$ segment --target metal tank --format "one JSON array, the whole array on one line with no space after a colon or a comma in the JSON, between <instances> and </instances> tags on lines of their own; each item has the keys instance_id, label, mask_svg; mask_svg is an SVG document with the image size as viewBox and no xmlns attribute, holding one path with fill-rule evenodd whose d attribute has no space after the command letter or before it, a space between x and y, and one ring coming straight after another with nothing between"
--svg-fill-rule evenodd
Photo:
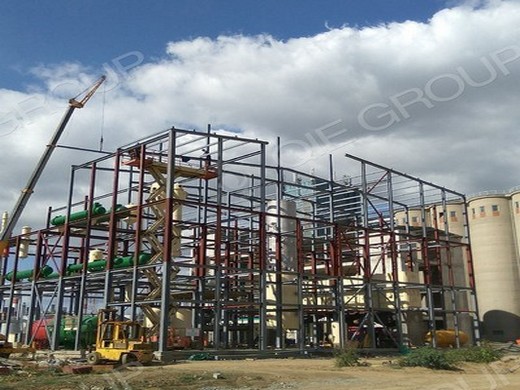
<instances>
[{"instance_id":1,"label":"metal tank","mask_svg":"<svg viewBox=\"0 0 520 390\"><path fill-rule=\"evenodd\" d=\"M44 349L49 347L48 337L52 334L54 326L54 317L50 317L48 318L44 318L34 321L31 331L32 340L38 349ZM59 335L60 339L60 345L66 349L74 349L76 334L78 328L77 324L78 322L76 316L65 316L62 317ZM87 348L95 343L95 337L97 329L97 315L87 315L82 318L80 328L81 332L80 339L80 347Z\"/></svg>"},{"instance_id":2,"label":"metal tank","mask_svg":"<svg viewBox=\"0 0 520 390\"><path fill-rule=\"evenodd\" d=\"M510 194L511 200L511 217L513 221L515 240L517 251L517 258L520 258L520 186L512 189Z\"/></svg>"},{"instance_id":3,"label":"metal tank","mask_svg":"<svg viewBox=\"0 0 520 390\"><path fill-rule=\"evenodd\" d=\"M394 213L394 218L396 226L404 226L408 225L413 228L419 228L423 226L422 215L422 208L411 208L407 210L409 211L403 210L399 210ZM426 226L431 226L431 217L429 212L425 209L425 222L424 220Z\"/></svg>"},{"instance_id":4,"label":"metal tank","mask_svg":"<svg viewBox=\"0 0 520 390\"><path fill-rule=\"evenodd\" d=\"M465 204L461 201L448 201L445 205L439 204L430 207L431 220L434 227L436 226L441 239L457 242L467 243L468 239L466 229L466 211ZM444 307L448 312L445 317L445 326L451 329L457 326L459 330L464 331L466 336L473 340L473 320L468 313L458 313L456 318L450 311L455 310L465 310L469 309L474 310L474 307L469 308L469 291L454 290L445 290L443 295L444 303ZM463 246L453 246L449 252L441 250L442 274L443 285L449 286L452 279L453 285L459 287L469 287L469 282L467 270L468 258L468 253ZM450 236L446 236L446 228Z\"/></svg>"},{"instance_id":5,"label":"metal tank","mask_svg":"<svg viewBox=\"0 0 520 390\"><path fill-rule=\"evenodd\" d=\"M76 334L78 327L77 323L78 323L76 316L64 316L61 322L60 335L60 345L67 349L74 349ZM80 327L80 347L87 348L95 343L95 338L97 330L97 315L88 315L83 317Z\"/></svg>"},{"instance_id":6,"label":"metal tank","mask_svg":"<svg viewBox=\"0 0 520 390\"><path fill-rule=\"evenodd\" d=\"M472 249L476 282L476 289L479 307L479 313L482 324L483 338L495 341L505 341L514 340L520 337L520 283L519 268L516 255L515 238L515 230L512 223L510 201L507 195L494 194L477 196L470 199L468 203L469 223L472 242Z\"/></svg>"},{"instance_id":7,"label":"metal tank","mask_svg":"<svg viewBox=\"0 0 520 390\"><path fill-rule=\"evenodd\" d=\"M267 213L271 215L266 215L266 229L268 237L268 264L269 270L276 270L277 240L277 235L280 234L280 241L281 271L295 271L297 267L296 222L296 202L288 200L271 200L267 202ZM293 283L289 284L287 283L294 279L294 275L282 274L281 279L283 285L281 286L282 298L282 325L283 329L299 329L299 319L296 311L287 311L295 308L298 303L297 285ZM269 272L267 276L267 286L266 297L269 304L268 307L268 327L273 328L277 326L274 305L277 301L278 293L277 294L276 275L274 272Z\"/></svg>"}]
</instances>

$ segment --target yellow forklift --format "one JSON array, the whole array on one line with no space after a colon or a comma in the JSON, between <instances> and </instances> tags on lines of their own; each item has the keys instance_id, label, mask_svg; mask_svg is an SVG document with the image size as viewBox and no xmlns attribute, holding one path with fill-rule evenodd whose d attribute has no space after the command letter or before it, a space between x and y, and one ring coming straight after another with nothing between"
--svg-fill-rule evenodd
<instances>
[{"instance_id":1,"label":"yellow forklift","mask_svg":"<svg viewBox=\"0 0 520 390\"><path fill-rule=\"evenodd\" d=\"M142 327L139 323L132 321L121 321L116 319L116 309L101 309L98 313L98 319L95 349L87 355L87 359L90 364L97 364L101 362L118 362L122 364L128 364L134 362L138 362L142 364L146 364L151 362L153 358L153 353L152 344L149 342L145 333L146 328Z\"/></svg>"}]
</instances>

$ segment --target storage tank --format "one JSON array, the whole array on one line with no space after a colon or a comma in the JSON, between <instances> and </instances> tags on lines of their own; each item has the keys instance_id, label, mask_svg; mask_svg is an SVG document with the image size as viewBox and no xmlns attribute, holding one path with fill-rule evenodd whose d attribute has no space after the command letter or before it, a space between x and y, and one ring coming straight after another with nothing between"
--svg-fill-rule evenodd
<instances>
[{"instance_id":1,"label":"storage tank","mask_svg":"<svg viewBox=\"0 0 520 390\"><path fill-rule=\"evenodd\" d=\"M508 341L520 338L520 282L519 269L516 255L515 234L511 216L510 199L504 194L486 194L473 197L468 201L469 221L472 244L473 261L475 270L476 288L483 334L483 338L495 341Z\"/></svg>"},{"instance_id":2,"label":"storage tank","mask_svg":"<svg viewBox=\"0 0 520 390\"><path fill-rule=\"evenodd\" d=\"M78 322L76 316L64 316L61 322L60 337L60 345L67 349L74 349L76 334L78 328L77 324ZM80 347L87 348L95 343L95 338L97 330L97 315L87 315L82 318L80 329Z\"/></svg>"},{"instance_id":3,"label":"storage tank","mask_svg":"<svg viewBox=\"0 0 520 390\"><path fill-rule=\"evenodd\" d=\"M48 334L50 335L52 331L54 323L53 318L43 318L33 322L31 330L31 335L32 339L35 344L36 348L41 349L49 348L49 341Z\"/></svg>"},{"instance_id":4,"label":"storage tank","mask_svg":"<svg viewBox=\"0 0 520 390\"><path fill-rule=\"evenodd\" d=\"M34 321L31 330L31 336L38 349L43 349L48 348L49 344L48 335L52 334L54 326L54 317L48 317ZM61 322L59 335L60 339L60 343L59 345L67 349L74 349L77 329L77 316L63 316ZM80 347L87 348L95 343L95 338L97 330L97 315L85 315L82 320L80 328L81 332L80 339Z\"/></svg>"},{"instance_id":5,"label":"storage tank","mask_svg":"<svg viewBox=\"0 0 520 390\"><path fill-rule=\"evenodd\" d=\"M21 239L19 247L19 258L27 258L28 256L28 252L30 241L27 236L26 238ZM30 226L23 226L21 230L21 235L30 235L30 234L32 230Z\"/></svg>"},{"instance_id":6,"label":"storage tank","mask_svg":"<svg viewBox=\"0 0 520 390\"><path fill-rule=\"evenodd\" d=\"M432 344L433 342L433 333L435 333L436 343L438 347L444 348L453 347L457 347L457 332L453 329L446 329L444 330L437 330L434 332L428 332L425 337L425 342ZM462 331L458 331L458 338L459 346L462 346L468 343L469 338L467 334Z\"/></svg>"},{"instance_id":7,"label":"storage tank","mask_svg":"<svg viewBox=\"0 0 520 390\"><path fill-rule=\"evenodd\" d=\"M511 214L513 222L514 227L515 237L517 252L517 257L520 258L520 186L512 189L510 194L511 200Z\"/></svg>"},{"instance_id":8,"label":"storage tank","mask_svg":"<svg viewBox=\"0 0 520 390\"><path fill-rule=\"evenodd\" d=\"M431 218L433 226L435 226L435 218L439 236L441 240L448 239L452 242L469 243L465 226L466 216L465 217L466 209L463 201L447 201L444 206L440 203L433 206L430 209ZM444 285L451 286L450 281L453 280L453 286L460 287L469 287L469 282L467 269L468 259L468 254L464 246L452 245L449 252L443 249L439 250L442 267L442 280ZM444 305L444 309L448 311L445 316L445 326L453 329L456 325L460 330L465 332L466 337L473 336L473 321L471 317L468 313L461 313L453 314L452 310L462 310L475 309L469 306L468 292L457 290L445 290L443 295ZM445 233L446 227L449 233L449 237L446 237Z\"/></svg>"},{"instance_id":9,"label":"storage tank","mask_svg":"<svg viewBox=\"0 0 520 390\"><path fill-rule=\"evenodd\" d=\"M176 257L181 256L181 248L182 230L181 226L178 222L174 222L172 228L172 237L171 254ZM183 217L183 204L179 202L175 202L173 208L173 213L172 217L174 221L182 221ZM174 198L182 201L186 200L188 194L187 193L180 184L176 183L174 185Z\"/></svg>"},{"instance_id":10,"label":"storage tank","mask_svg":"<svg viewBox=\"0 0 520 390\"><path fill-rule=\"evenodd\" d=\"M296 270L297 257L296 236L295 232L296 224L296 202L288 200L280 200L280 208L277 200L272 200L267 202L267 213L272 215L266 216L266 229L268 234L269 256L269 262L273 264L276 260L276 245L277 245L275 233L282 233L281 244L281 260L283 270Z\"/></svg>"},{"instance_id":11,"label":"storage tank","mask_svg":"<svg viewBox=\"0 0 520 390\"><path fill-rule=\"evenodd\" d=\"M438 204L429 209L431 225L434 228L434 218L436 215L437 221L437 228L441 231L445 231L445 221L448 225L448 231L451 233L461 237L465 237L464 216L464 212L465 210L463 202L447 202L444 208L442 204Z\"/></svg>"},{"instance_id":12,"label":"storage tank","mask_svg":"<svg viewBox=\"0 0 520 390\"><path fill-rule=\"evenodd\" d=\"M399 210L394 213L394 219L396 226L404 226L408 225L411 227L417 228L422 227L423 223L422 222L422 208L409 208L408 211L408 216L406 210ZM425 212L425 222L426 226L431 226L431 218L427 209Z\"/></svg>"},{"instance_id":13,"label":"storage tank","mask_svg":"<svg viewBox=\"0 0 520 390\"><path fill-rule=\"evenodd\" d=\"M276 265L277 245L277 234L281 232L281 248L280 252L281 260L281 271L295 271L297 267L296 220L296 202L288 200L280 200L279 205L277 200L271 200L267 202L267 213L273 214L266 216L266 226L268 246L268 265L270 270L275 270ZM294 279L294 275L281 274L282 284L281 288L282 296L282 325L284 329L299 329L299 321L297 313L294 309L298 303L297 284L291 283ZM267 302L271 304L267 308L269 312L268 327L272 328L276 327L275 304L277 303L279 294L277 293L276 274L270 272L267 276L268 283L266 293Z\"/></svg>"},{"instance_id":14,"label":"storage tank","mask_svg":"<svg viewBox=\"0 0 520 390\"><path fill-rule=\"evenodd\" d=\"M89 256L88 261L89 263L92 262L103 259L104 255L104 252L101 250L96 248L89 251Z\"/></svg>"}]
</instances>

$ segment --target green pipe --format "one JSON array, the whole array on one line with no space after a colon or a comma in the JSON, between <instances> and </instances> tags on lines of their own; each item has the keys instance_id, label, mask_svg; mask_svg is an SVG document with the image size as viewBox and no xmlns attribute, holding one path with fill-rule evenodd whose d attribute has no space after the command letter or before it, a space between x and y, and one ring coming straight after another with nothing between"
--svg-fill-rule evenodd
<instances>
[{"instance_id":1,"label":"green pipe","mask_svg":"<svg viewBox=\"0 0 520 390\"><path fill-rule=\"evenodd\" d=\"M134 265L134 255L114 258L113 267L117 269L130 267ZM87 263L87 269L92 272L103 271L106 269L106 260L102 259ZM41 268L40 273L41 277L49 279L59 277L59 273L53 271L52 267L46 265ZM28 270L18 271L16 275L16 281L32 278L34 272L33 268ZM66 269L68 275L82 271L83 267L82 263L77 264L69 264ZM151 255L146 253L139 254L138 263L140 265L146 264L151 259ZM6 280L11 281L15 272L13 270L5 275Z\"/></svg>"},{"instance_id":2,"label":"green pipe","mask_svg":"<svg viewBox=\"0 0 520 390\"><path fill-rule=\"evenodd\" d=\"M115 259L114 262L114 268L125 268L130 267L134 265L134 257L132 254L131 256L121 257ZM141 253L138 259L138 264L141 265L146 264L151 258L151 254Z\"/></svg>"},{"instance_id":3,"label":"green pipe","mask_svg":"<svg viewBox=\"0 0 520 390\"><path fill-rule=\"evenodd\" d=\"M30 270L17 271L15 281L19 281L25 279L32 278L34 273L34 269L28 269ZM46 265L42 267L40 271L40 275L45 278L46 277L51 274L52 274L53 270L50 266ZM11 281L13 277L15 271L11 271L5 275L5 278L9 281Z\"/></svg>"},{"instance_id":4,"label":"green pipe","mask_svg":"<svg viewBox=\"0 0 520 390\"><path fill-rule=\"evenodd\" d=\"M124 205L118 204L117 203L115 210L116 214L115 216L117 220L128 217L130 214L130 210L125 207ZM97 222L106 222L110 220L111 208L106 214L101 217L97 219Z\"/></svg>"},{"instance_id":5,"label":"green pipe","mask_svg":"<svg viewBox=\"0 0 520 390\"><path fill-rule=\"evenodd\" d=\"M82 270L83 268L83 264L81 263L79 264L71 264L67 266L67 274L72 273L78 272Z\"/></svg>"},{"instance_id":6,"label":"green pipe","mask_svg":"<svg viewBox=\"0 0 520 390\"><path fill-rule=\"evenodd\" d=\"M130 267L134 265L134 254L129 256L115 258L113 262L113 268L117 269ZM87 271L93 272L104 271L106 268L106 259L101 259L87 263ZM67 274L81 272L83 268L83 263L77 264L71 264L67 266ZM138 259L138 264L142 265L147 263L151 258L151 254L141 253Z\"/></svg>"},{"instance_id":7,"label":"green pipe","mask_svg":"<svg viewBox=\"0 0 520 390\"><path fill-rule=\"evenodd\" d=\"M100 271L104 271L106 268L106 260L102 259L98 260L96 260L88 263L87 265L87 269L92 272Z\"/></svg>"},{"instance_id":8,"label":"green pipe","mask_svg":"<svg viewBox=\"0 0 520 390\"><path fill-rule=\"evenodd\" d=\"M69 220L71 222L87 218L88 216L88 210L82 210L82 211L71 213ZM102 215L106 213L106 209L99 203L95 202L92 209L92 215L95 216ZM51 220L51 224L55 226L60 226L65 224L66 220L66 215L58 215Z\"/></svg>"}]
</instances>

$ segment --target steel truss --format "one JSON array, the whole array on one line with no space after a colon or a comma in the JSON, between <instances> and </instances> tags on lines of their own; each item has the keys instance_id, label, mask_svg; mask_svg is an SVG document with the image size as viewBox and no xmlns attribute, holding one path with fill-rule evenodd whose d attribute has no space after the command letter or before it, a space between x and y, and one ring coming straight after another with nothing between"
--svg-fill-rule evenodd
<instances>
[{"instance_id":1,"label":"steel truss","mask_svg":"<svg viewBox=\"0 0 520 390\"><path fill-rule=\"evenodd\" d=\"M116 307L122 317L146 321L156 339L159 356L175 346L180 336L191 339L191 347L222 349L254 349L260 353L272 349L290 349L301 352L319 346L393 348L423 344L425 332L443 328L454 329L458 344L461 330L469 334L475 342L479 339L475 290L464 195L350 155L340 164L344 178L335 181L332 157L328 179L281 166L280 147L276 166L267 165L267 141L174 128L120 148L114 153L72 168L67 206L49 210L45 229L12 238L10 252L3 260L0 287L5 317L4 331L9 332L17 301L27 302L27 323L21 339L29 344L35 337L35 323L45 327L50 349L59 349L61 321L71 317L81 324L93 299L102 307ZM28 259L20 259L19 250L22 245L28 246ZM75 333L75 349L81 348L81 330Z\"/></svg>"}]
</instances>

